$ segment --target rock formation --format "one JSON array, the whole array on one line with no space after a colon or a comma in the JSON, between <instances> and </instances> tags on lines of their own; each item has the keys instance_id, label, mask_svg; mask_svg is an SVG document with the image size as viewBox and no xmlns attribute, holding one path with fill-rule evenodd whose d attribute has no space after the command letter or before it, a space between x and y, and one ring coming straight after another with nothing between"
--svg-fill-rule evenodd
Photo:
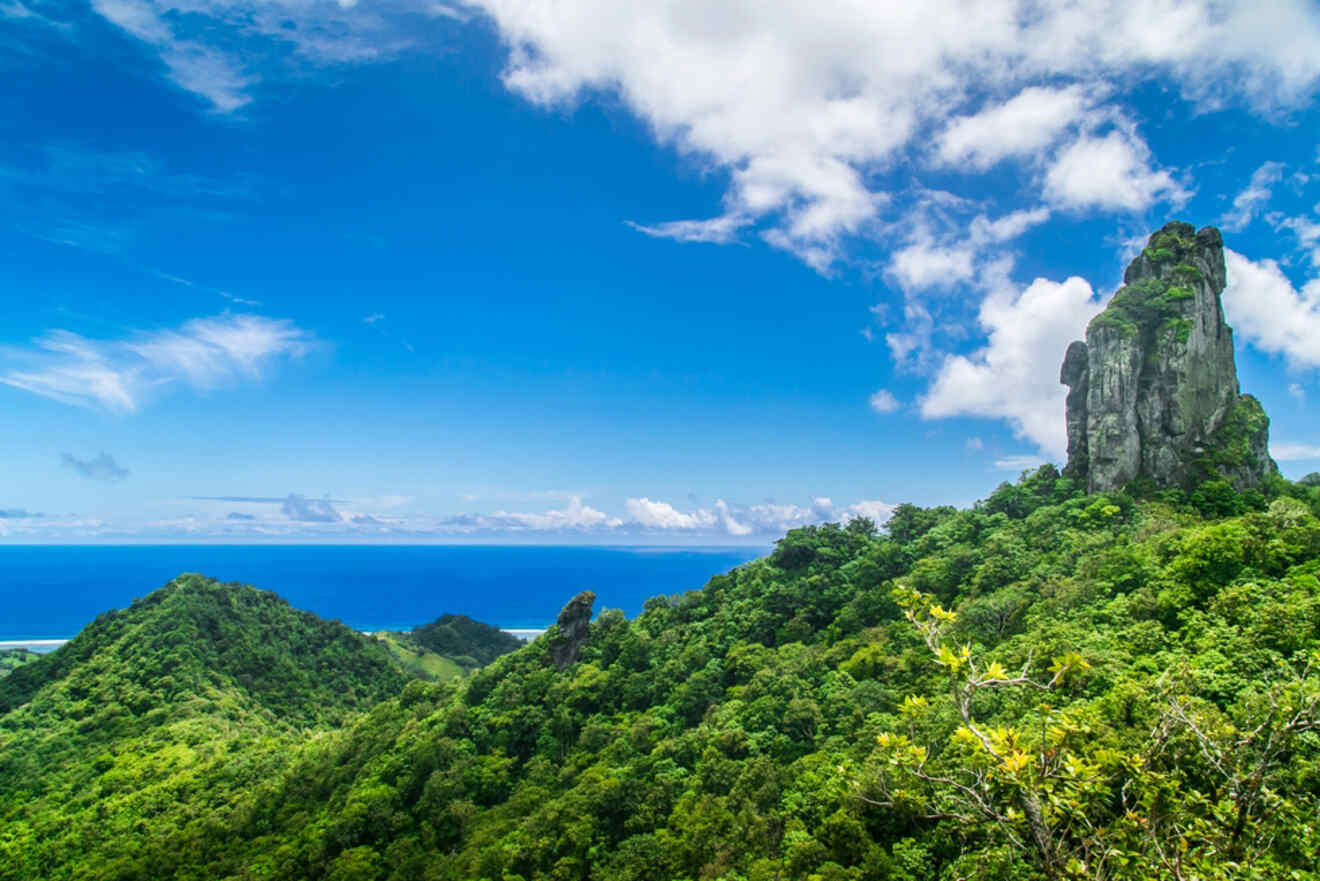
<instances>
[{"instance_id":1,"label":"rock formation","mask_svg":"<svg viewBox=\"0 0 1320 881\"><path fill-rule=\"evenodd\" d=\"M1091 492L1114 490L1143 477L1162 487L1189 488L1209 477L1222 476L1239 489L1257 486L1278 468L1268 455L1268 419L1256 398L1239 393L1231 329L1225 322L1220 298L1226 282L1222 237L1213 226L1197 231L1187 223L1171 222L1150 237L1147 247L1126 269L1123 286L1087 328L1086 342L1073 342L1067 349L1060 379L1067 386L1068 476L1086 480Z\"/></svg>"},{"instance_id":2,"label":"rock formation","mask_svg":"<svg viewBox=\"0 0 1320 881\"><path fill-rule=\"evenodd\" d=\"M551 642L550 648L552 660L560 672L577 661L583 645L587 640L595 595L592 591L583 591L571 599L560 612L557 621L557 631Z\"/></svg>"}]
</instances>

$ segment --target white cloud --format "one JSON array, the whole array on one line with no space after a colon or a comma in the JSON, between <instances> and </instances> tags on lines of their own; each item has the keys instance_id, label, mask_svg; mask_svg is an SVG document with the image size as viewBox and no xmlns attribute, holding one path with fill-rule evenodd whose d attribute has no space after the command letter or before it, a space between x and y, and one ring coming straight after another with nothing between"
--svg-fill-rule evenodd
<instances>
[{"instance_id":1,"label":"white cloud","mask_svg":"<svg viewBox=\"0 0 1320 881\"><path fill-rule=\"evenodd\" d=\"M949 211L951 199L927 196L907 220L912 227L906 238L907 244L892 255L886 273L909 294L928 289L950 289L982 277L1003 275L1011 264L1011 258L993 247L1010 241L1049 219L1051 211L1044 207L1018 210L993 219L984 214L978 214L967 221ZM993 263L1005 264L988 273L986 268Z\"/></svg>"},{"instance_id":2,"label":"white cloud","mask_svg":"<svg viewBox=\"0 0 1320 881\"><path fill-rule=\"evenodd\" d=\"M928 392L919 402L924 419L969 416L1007 420L1016 434L1037 444L1048 455L1061 457L1066 451L1064 419L1065 388L1058 382L1059 368L1067 342L1082 337L1087 322L1102 308L1090 284L1075 276L1061 283L1038 279L1020 293L1006 286L989 294L980 308L979 322L989 335L987 346L967 356L947 356Z\"/></svg>"},{"instance_id":3,"label":"white cloud","mask_svg":"<svg viewBox=\"0 0 1320 881\"><path fill-rule=\"evenodd\" d=\"M876 173L883 174L935 130L937 157L984 168L1003 155L1046 152L1069 125L1086 121L1098 82L1156 78L1207 104L1236 99L1262 110L1307 96L1320 74L1320 26L1304 2L1280 2L1263 11L1257 4L1198 1L1156 4L1091 0L1068 4L1033 4L1028 13L1018 0L855 3L835 0L814 3L696 4L683 0L620 5L609 0L567 0L551 7L514 0L476 0L497 24L511 51L506 84L538 105L570 104L589 94L605 93L629 106L663 141L704 164L731 172L724 211L768 226L763 235L820 269L838 256L843 238L865 233L889 195ZM1121 141L1083 140L1055 176L1054 191L1063 204L1098 204L1127 211L1182 192L1167 172L1151 169L1142 143L1129 136ZM1087 152L1109 162L1102 184L1089 187L1072 172ZM1118 197L1097 188L1119 183Z\"/></svg>"},{"instance_id":4,"label":"white cloud","mask_svg":"<svg viewBox=\"0 0 1320 881\"><path fill-rule=\"evenodd\" d=\"M977 255L976 249L970 242L964 241L943 245L937 244L928 230L921 230L909 244L895 252L890 259L888 271L904 290L911 291L932 288L951 288L968 281L973 277L974 266Z\"/></svg>"},{"instance_id":5,"label":"white cloud","mask_svg":"<svg viewBox=\"0 0 1320 881\"><path fill-rule=\"evenodd\" d=\"M1299 402L1305 402L1306 394L1304 388L1298 383L1290 383L1288 387L1288 394Z\"/></svg>"},{"instance_id":6,"label":"white cloud","mask_svg":"<svg viewBox=\"0 0 1320 881\"><path fill-rule=\"evenodd\" d=\"M314 342L314 336L290 322L251 315L224 315L213 318L191 320L177 329L141 333L122 341L92 340L60 329L35 340L34 348L27 350L7 349L8 360L23 364L0 373L0 382L71 405L102 408L119 412L135 412L159 387L181 381L203 390L236 380L259 380L266 367L276 359L302 357Z\"/></svg>"},{"instance_id":7,"label":"white cloud","mask_svg":"<svg viewBox=\"0 0 1320 881\"><path fill-rule=\"evenodd\" d=\"M1146 144L1133 134L1113 130L1102 137L1084 136L1063 150L1046 173L1044 184L1045 197L1054 205L1073 210L1099 209L1114 211L1143 212L1159 200L1181 205L1190 195L1167 171L1151 169L1152 158Z\"/></svg>"},{"instance_id":8,"label":"white cloud","mask_svg":"<svg viewBox=\"0 0 1320 881\"><path fill-rule=\"evenodd\" d=\"M1320 445L1297 443L1271 443L1270 448L1270 453L1273 458L1279 461L1297 461L1320 460Z\"/></svg>"},{"instance_id":9,"label":"white cloud","mask_svg":"<svg viewBox=\"0 0 1320 881\"><path fill-rule=\"evenodd\" d=\"M221 50L209 46L202 42L178 37L165 17L171 6L146 0L92 0L93 10L134 37L155 47L169 71L172 80L183 89L205 97L219 112L230 113L249 103L248 89L256 79L243 71L238 60Z\"/></svg>"},{"instance_id":10,"label":"white cloud","mask_svg":"<svg viewBox=\"0 0 1320 881\"><path fill-rule=\"evenodd\" d=\"M980 437L976 436L972 436L965 442L965 448L969 453L980 452L984 449L984 443Z\"/></svg>"},{"instance_id":11,"label":"white cloud","mask_svg":"<svg viewBox=\"0 0 1320 881\"><path fill-rule=\"evenodd\" d=\"M1245 229L1258 212L1271 198L1273 185L1279 181L1284 167L1282 163L1270 161L1263 164L1253 173L1248 186L1234 198L1232 210L1226 213L1220 220L1220 225L1223 230L1229 232L1237 232Z\"/></svg>"},{"instance_id":12,"label":"white cloud","mask_svg":"<svg viewBox=\"0 0 1320 881\"><path fill-rule=\"evenodd\" d=\"M726 244L737 240L739 231L751 222L745 218L732 215L728 215L705 220L681 220L649 225L626 221L627 225L651 237L672 239L681 242Z\"/></svg>"},{"instance_id":13,"label":"white cloud","mask_svg":"<svg viewBox=\"0 0 1320 881\"><path fill-rule=\"evenodd\" d=\"M699 509L691 513L683 513L668 503L661 501L654 501L646 497L626 499L625 508L629 516L643 527L680 530L707 529L716 525L717 517L710 511Z\"/></svg>"},{"instance_id":14,"label":"white cloud","mask_svg":"<svg viewBox=\"0 0 1320 881\"><path fill-rule=\"evenodd\" d=\"M755 535L770 537L779 536L791 529L830 521L846 522L859 517L868 517L880 524L888 520L896 506L879 500L864 500L843 508L836 507L831 499L826 497L814 498L809 506L769 503L747 506L733 506L719 499L713 507L682 511L668 503L643 497L628 499L625 506L634 524L643 529L693 533L720 534L736 537Z\"/></svg>"},{"instance_id":15,"label":"white cloud","mask_svg":"<svg viewBox=\"0 0 1320 881\"><path fill-rule=\"evenodd\" d=\"M997 469L1019 471L1037 468L1042 465L1046 464L1046 460L1040 456L1027 454L1011 455L999 458L994 461L994 465Z\"/></svg>"},{"instance_id":16,"label":"white cloud","mask_svg":"<svg viewBox=\"0 0 1320 881\"><path fill-rule=\"evenodd\" d=\"M1241 338L1263 352L1281 355L1294 367L1307 368L1320 367L1320 286L1320 278L1311 279L1298 291L1273 259L1254 261L1226 248L1227 284L1223 297L1227 320Z\"/></svg>"},{"instance_id":17,"label":"white cloud","mask_svg":"<svg viewBox=\"0 0 1320 881\"><path fill-rule=\"evenodd\" d=\"M364 62L453 39L452 28L471 10L485 12L510 52L503 76L507 87L540 106L568 106L593 95L620 102L648 126L656 139L709 170L728 175L721 217L638 225L645 232L689 241L732 241L743 223L823 272L841 257L851 236L871 236L897 185L889 173L934 149L934 158L980 170L1011 154L1042 163L1072 128L1082 133L1098 119L1121 118L1113 85L1158 81L1208 109L1234 102L1261 113L1304 102L1320 80L1320 23L1309 0L1275 0L1266 6L1247 0L1080 0L1066 4L951 0L855 2L851 0L773 0L752 4L657 0L633 5L606 0L472 0L461 7L429 0L323 3L293 0L94 0L98 13L158 51L174 80L229 113L250 100L256 79L289 59L317 64ZM1135 134L1117 141L1088 135L1066 150L1047 187L1059 203L1131 210L1161 198L1177 201L1183 193L1167 172L1155 168ZM1087 178L1078 175L1087 156L1108 163Z\"/></svg>"},{"instance_id":18,"label":"white cloud","mask_svg":"<svg viewBox=\"0 0 1320 881\"><path fill-rule=\"evenodd\" d=\"M846 519L850 520L856 517L865 517L871 519L878 525L882 525L888 521L898 506L878 500L864 500L854 504L846 509Z\"/></svg>"},{"instance_id":19,"label":"white cloud","mask_svg":"<svg viewBox=\"0 0 1320 881\"><path fill-rule=\"evenodd\" d=\"M1304 249L1309 249L1307 257L1313 266L1320 268L1320 223L1306 216L1282 217L1275 215L1269 215L1277 227L1288 229L1294 233L1300 246ZM1320 205L1317 205L1315 211L1320 214Z\"/></svg>"},{"instance_id":20,"label":"white cloud","mask_svg":"<svg viewBox=\"0 0 1320 881\"><path fill-rule=\"evenodd\" d=\"M955 118L939 137L936 154L939 161L948 165L964 165L982 171L1009 157L1034 155L1050 146L1071 126L1081 119L1092 102L1081 85L1073 85L1064 88L1028 87L1007 102L989 107L974 115Z\"/></svg>"},{"instance_id":21,"label":"white cloud","mask_svg":"<svg viewBox=\"0 0 1320 881\"><path fill-rule=\"evenodd\" d=\"M892 393L883 389L874 392L869 399L869 406L875 412L882 415L892 413L900 409L901 405Z\"/></svg>"},{"instance_id":22,"label":"white cloud","mask_svg":"<svg viewBox=\"0 0 1320 881\"><path fill-rule=\"evenodd\" d=\"M543 531L586 530L602 527L612 528L621 525L622 521L617 518L613 518L594 508L583 504L580 497L573 496L564 508L535 513L514 513L498 511L490 516L491 520L507 528L524 529Z\"/></svg>"},{"instance_id":23,"label":"white cloud","mask_svg":"<svg viewBox=\"0 0 1320 881\"><path fill-rule=\"evenodd\" d=\"M445 18L466 22L466 15L446 5L415 0L391 0L364 5L352 0L325 3L312 0L92 0L92 8L109 22L156 50L172 81L181 88L205 98L216 112L230 114L250 103L264 68L293 67L295 62L316 65L356 63L393 57L404 49L421 44L424 36L417 22Z\"/></svg>"}]
</instances>

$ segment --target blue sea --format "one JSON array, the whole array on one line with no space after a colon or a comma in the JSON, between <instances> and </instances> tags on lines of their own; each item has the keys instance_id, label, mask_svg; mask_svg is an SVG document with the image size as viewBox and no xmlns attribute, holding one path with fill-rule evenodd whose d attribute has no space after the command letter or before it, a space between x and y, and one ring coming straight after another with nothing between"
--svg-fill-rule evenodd
<instances>
[{"instance_id":1,"label":"blue sea","mask_svg":"<svg viewBox=\"0 0 1320 881\"><path fill-rule=\"evenodd\" d=\"M700 589L710 577L766 553L764 548L707 549L551 547L427 546L0 546L0 642L70 638L102 611L124 607L184 572L197 572L225 581L238 581L278 593L294 606L363 630L409 629L446 613L462 614L507 629L538 629L550 625L565 602L582 589L597 593L596 609L619 608L631 617L639 613L646 598Z\"/></svg>"}]
</instances>

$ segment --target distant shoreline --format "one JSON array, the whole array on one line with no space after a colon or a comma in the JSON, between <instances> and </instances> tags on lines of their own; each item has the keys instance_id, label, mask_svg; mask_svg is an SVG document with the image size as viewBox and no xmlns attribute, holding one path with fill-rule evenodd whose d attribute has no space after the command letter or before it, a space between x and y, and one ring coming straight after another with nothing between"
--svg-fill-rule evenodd
<instances>
[{"instance_id":1,"label":"distant shoreline","mask_svg":"<svg viewBox=\"0 0 1320 881\"><path fill-rule=\"evenodd\" d=\"M0 640L0 650L15 649L26 649L39 653L44 653L52 651L70 641L67 637L62 639L4 640ZM545 628L499 628L504 632L508 633L524 641L530 642L545 632Z\"/></svg>"}]
</instances>

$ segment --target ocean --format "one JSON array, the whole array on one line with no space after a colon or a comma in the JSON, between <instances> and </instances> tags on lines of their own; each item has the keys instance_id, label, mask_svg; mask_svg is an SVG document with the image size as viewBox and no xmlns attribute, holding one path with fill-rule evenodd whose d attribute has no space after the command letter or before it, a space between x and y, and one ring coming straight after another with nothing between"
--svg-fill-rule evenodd
<instances>
[{"instance_id":1,"label":"ocean","mask_svg":"<svg viewBox=\"0 0 1320 881\"><path fill-rule=\"evenodd\" d=\"M565 602L582 589L597 593L595 609L618 608L633 618L648 597L700 589L710 577L764 554L767 549L745 548L696 549L650 548L442 546L172 546L0 546L0 642L69 639L101 612L126 606L184 572L197 572L225 581L238 581L278 593L294 606L363 630L406 630L447 613L461 614L507 629L541 629L552 623Z\"/></svg>"}]
</instances>

